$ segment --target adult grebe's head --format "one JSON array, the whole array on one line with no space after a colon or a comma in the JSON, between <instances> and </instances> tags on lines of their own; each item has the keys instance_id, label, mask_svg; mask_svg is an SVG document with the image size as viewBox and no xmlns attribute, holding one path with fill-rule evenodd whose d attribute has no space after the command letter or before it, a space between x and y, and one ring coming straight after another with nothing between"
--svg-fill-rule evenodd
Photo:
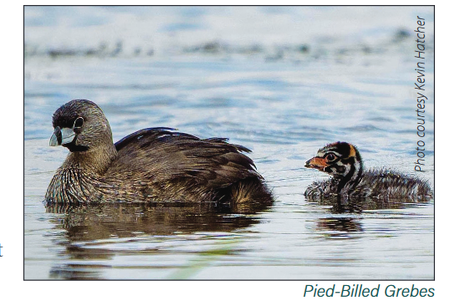
<instances>
[{"instance_id":1,"label":"adult grebe's head","mask_svg":"<svg viewBox=\"0 0 450 301\"><path fill-rule=\"evenodd\" d=\"M55 111L53 118L53 122L54 132L49 142L50 146L56 146L61 145L66 147L72 152L82 152L92 150L99 146L109 145L113 145L111 130L107 120L101 109L94 103L88 100L80 99L76 99L65 104Z\"/></svg>"}]
</instances>

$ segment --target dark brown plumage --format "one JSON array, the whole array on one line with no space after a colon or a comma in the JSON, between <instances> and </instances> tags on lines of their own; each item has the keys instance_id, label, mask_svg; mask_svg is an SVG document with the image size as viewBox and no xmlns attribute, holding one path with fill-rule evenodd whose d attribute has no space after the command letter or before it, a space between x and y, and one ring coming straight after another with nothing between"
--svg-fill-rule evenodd
<instances>
[{"instance_id":1,"label":"dark brown plumage","mask_svg":"<svg viewBox=\"0 0 450 301\"><path fill-rule=\"evenodd\" d=\"M351 144L344 142L336 142L327 145L319 150L316 156L312 158L305 163L305 167L312 168L325 172L333 176L331 179L320 182L315 182L308 186L305 192L305 196L308 201L319 201L330 204L334 206L335 211L342 212L346 211L357 212L366 209L377 209L398 207L399 204L407 202L429 202L433 195L432 190L426 182L414 177L407 176L400 173L384 169L377 170L373 169L364 171L362 159L360 154L356 147Z\"/></svg>"},{"instance_id":2,"label":"dark brown plumage","mask_svg":"<svg viewBox=\"0 0 450 301\"><path fill-rule=\"evenodd\" d=\"M64 163L56 172L48 188L45 198L47 203L79 204L113 202L156 202L163 203L186 202L208 202L229 203L232 209L247 208L249 204L264 205L270 204L273 199L262 177L257 173L253 161L243 153L250 151L242 146L227 143L225 138L217 138L203 139L167 128L149 128L138 131L113 144L110 126L101 109L94 103L88 100L72 100L59 108L53 115L54 134L50 140L50 145L62 145L69 149L70 153Z\"/></svg>"}]
</instances>

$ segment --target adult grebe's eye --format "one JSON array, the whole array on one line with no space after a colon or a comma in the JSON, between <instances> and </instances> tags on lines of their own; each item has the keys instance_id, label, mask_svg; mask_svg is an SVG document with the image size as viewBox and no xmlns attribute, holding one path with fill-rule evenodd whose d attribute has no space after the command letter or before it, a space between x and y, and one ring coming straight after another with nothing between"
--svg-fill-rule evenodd
<instances>
[{"instance_id":1,"label":"adult grebe's eye","mask_svg":"<svg viewBox=\"0 0 450 301\"><path fill-rule=\"evenodd\" d=\"M328 161L332 161L336 159L337 158L335 154L331 153L328 153L325 157L326 160Z\"/></svg>"},{"instance_id":2,"label":"adult grebe's eye","mask_svg":"<svg viewBox=\"0 0 450 301\"><path fill-rule=\"evenodd\" d=\"M82 117L78 117L75 121L74 124L74 128L81 128L84 122L84 119Z\"/></svg>"}]
</instances>

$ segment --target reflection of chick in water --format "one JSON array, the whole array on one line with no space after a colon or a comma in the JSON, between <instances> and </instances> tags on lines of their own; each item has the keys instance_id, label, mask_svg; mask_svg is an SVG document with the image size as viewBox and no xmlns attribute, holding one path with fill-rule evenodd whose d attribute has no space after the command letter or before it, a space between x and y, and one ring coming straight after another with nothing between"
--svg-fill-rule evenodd
<instances>
[{"instance_id":1,"label":"reflection of chick in water","mask_svg":"<svg viewBox=\"0 0 450 301\"><path fill-rule=\"evenodd\" d=\"M362 225L361 220L357 218L349 217L338 217L340 218L332 217L327 218L321 218L317 220L316 228L319 232L323 232L330 237L336 237L345 236L349 233L355 233L364 231Z\"/></svg>"},{"instance_id":2,"label":"reflection of chick in water","mask_svg":"<svg viewBox=\"0 0 450 301\"><path fill-rule=\"evenodd\" d=\"M102 111L95 103L87 100L72 100L59 108L53 115L54 132L49 144L53 146L61 145L69 149L70 153L62 166L58 169L49 186L45 198L47 204L78 204L103 203L120 201L129 203L136 202L171 203L186 202L193 203L214 202L222 204L227 202L234 212L250 212L272 203L273 198L262 177L257 172L252 160L244 154L248 149L242 146L228 143L222 138L201 139L191 135L173 131L167 128L158 128L144 129L131 134L114 144L109 123Z\"/></svg>"},{"instance_id":3,"label":"reflection of chick in water","mask_svg":"<svg viewBox=\"0 0 450 301\"><path fill-rule=\"evenodd\" d=\"M333 176L331 179L321 182L315 182L306 188L305 196L308 201L320 201L328 199L334 205L334 209L339 212L350 211L359 211L365 209L370 209L393 208L398 207L405 202L429 202L433 194L428 184L422 180L386 170L374 170L364 171L361 155L354 145L344 142L336 142L319 149L317 155L306 162L305 167L312 168L325 172Z\"/></svg>"},{"instance_id":4,"label":"reflection of chick in water","mask_svg":"<svg viewBox=\"0 0 450 301\"><path fill-rule=\"evenodd\" d=\"M47 206L47 212L58 213L65 213L63 217L57 219L58 226L67 230L67 236L70 241L86 241L102 239L113 237L133 237L137 235L170 235L178 233L192 233L200 231L225 232L247 227L257 222L257 220L245 215L229 215L221 213L222 208L218 208L212 204L188 204L176 206L167 205L131 204L108 204L77 206Z\"/></svg>"}]
</instances>

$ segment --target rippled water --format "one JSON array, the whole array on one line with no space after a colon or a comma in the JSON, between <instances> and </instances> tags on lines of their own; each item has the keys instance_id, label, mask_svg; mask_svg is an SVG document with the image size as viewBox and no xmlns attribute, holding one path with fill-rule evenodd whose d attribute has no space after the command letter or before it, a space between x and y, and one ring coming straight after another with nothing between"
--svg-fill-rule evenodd
<instances>
[{"instance_id":1,"label":"rippled water","mask_svg":"<svg viewBox=\"0 0 450 301\"><path fill-rule=\"evenodd\" d=\"M430 22L430 48L433 16L431 9L406 7L361 12L353 25L345 17L355 16L355 7L340 8L341 19L336 18L331 8L298 7L291 10L262 7L239 9L195 8L189 7L173 9L155 8L166 13L162 18L149 7L139 13L131 8L81 11L63 14L73 25L72 40L63 34L68 27L58 18L51 24L37 22L52 13L60 15L61 11L44 8L26 9L25 107L25 279L434 279L434 204L405 204L402 208L365 211L361 214L332 214L328 207L306 202L302 192L314 180L328 178L324 174L304 168L304 162L325 144L339 140L351 142L358 146L367 167L389 167L413 176L417 154L414 41L415 17L423 12ZM207 206L161 207L115 205L66 211L46 210L42 202L49 181L68 153L66 149L48 147L48 140L52 132L51 115L62 104L73 98L88 98L100 105L110 122L115 140L144 127L167 126L202 137L228 137L232 143L242 144L253 150L251 156L276 196L276 203L265 211L250 215L221 213ZM432 48L427 57L427 95L425 171L418 175L434 185L434 106ZM113 21L126 33L124 22L131 14L149 22L147 35L153 40L140 42L136 36L117 33L102 47L91 38L100 37L106 25ZM336 38L330 37L328 20L332 16L349 32ZM315 25L308 31L302 26L289 26L300 17L306 18L302 23ZM249 13L257 19L266 18L266 22L243 20ZM382 17L386 19L385 26L380 28L375 20ZM53 31L57 39L45 40L45 34ZM119 50L107 46L120 38ZM83 28L89 39L81 44ZM247 30L234 34L236 29L245 25ZM298 35L302 27L306 36Z\"/></svg>"}]
</instances>

